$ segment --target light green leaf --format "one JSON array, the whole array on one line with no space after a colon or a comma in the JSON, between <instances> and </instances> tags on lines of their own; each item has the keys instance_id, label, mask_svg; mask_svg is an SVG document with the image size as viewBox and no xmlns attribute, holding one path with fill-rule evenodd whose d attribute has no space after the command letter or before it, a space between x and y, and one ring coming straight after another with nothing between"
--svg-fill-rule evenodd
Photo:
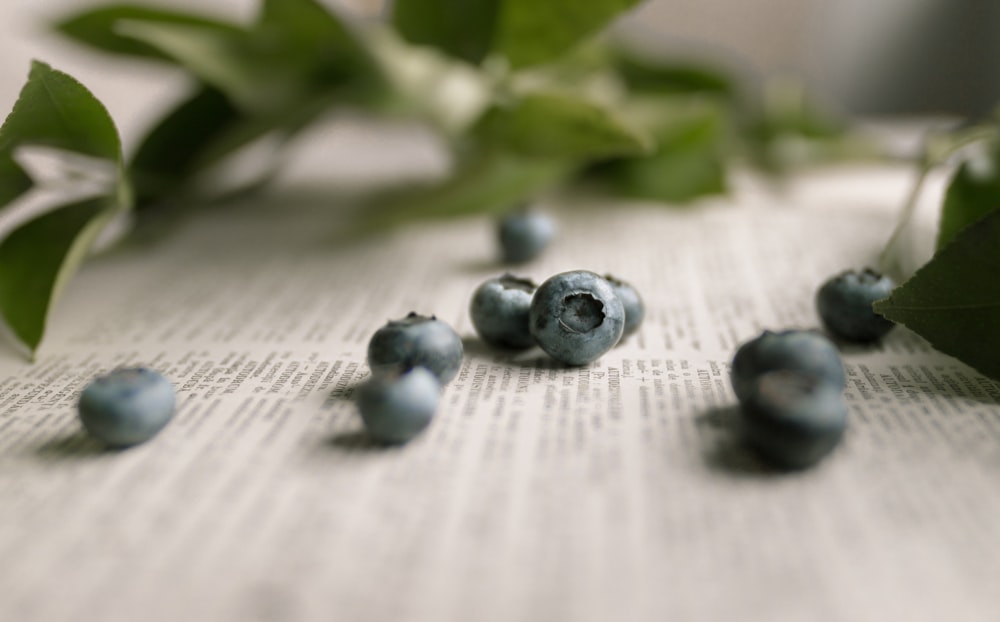
<instances>
[{"instance_id":1,"label":"light green leaf","mask_svg":"<svg viewBox=\"0 0 1000 622\"><path fill-rule=\"evenodd\" d=\"M60 207L22 225L0 241L0 309L7 324L18 338L34 352L43 339L49 313L61 290L76 271L98 234L117 211L117 207L106 196Z\"/></svg>"},{"instance_id":2,"label":"light green leaf","mask_svg":"<svg viewBox=\"0 0 1000 622\"><path fill-rule=\"evenodd\" d=\"M653 97L635 101L628 113L644 126L650 128L657 141L656 149L647 156L618 159L598 165L589 172L599 179L608 180L614 190L626 196L675 203L683 203L705 196L723 193L727 190L726 169L724 153L729 132L726 109L712 100L695 97Z\"/></svg>"},{"instance_id":3,"label":"light green leaf","mask_svg":"<svg viewBox=\"0 0 1000 622\"><path fill-rule=\"evenodd\" d=\"M67 17L54 24L57 31L78 42L109 53L163 60L174 60L156 47L130 37L119 31L120 25L127 21L191 26L214 31L221 36L238 34L242 29L238 26L213 19L188 13L139 5L119 4L88 9Z\"/></svg>"},{"instance_id":4,"label":"light green leaf","mask_svg":"<svg viewBox=\"0 0 1000 622\"><path fill-rule=\"evenodd\" d=\"M473 130L479 139L492 146L524 156L559 159L565 158L592 159L622 155L640 154L648 151L649 143L646 137L630 127L605 108L573 96L555 92L528 94L509 103L499 103L488 111Z\"/></svg>"},{"instance_id":5,"label":"light green leaf","mask_svg":"<svg viewBox=\"0 0 1000 622\"><path fill-rule=\"evenodd\" d=\"M989 155L964 162L955 173L947 189L941 213L937 242L937 249L943 248L965 228L1000 207L1000 173L997 169L999 163L995 146Z\"/></svg>"},{"instance_id":6,"label":"light green leaf","mask_svg":"<svg viewBox=\"0 0 1000 622\"><path fill-rule=\"evenodd\" d=\"M638 4L641 0L526 0L503 0L495 48L506 57L515 69L547 62L565 53L584 40L598 33L615 18Z\"/></svg>"},{"instance_id":7,"label":"light green leaf","mask_svg":"<svg viewBox=\"0 0 1000 622\"><path fill-rule=\"evenodd\" d=\"M48 313L62 286L72 275L103 225L117 213L130 207L131 195L123 174L121 147L117 129L103 105L77 80L36 61L13 109L0 130L0 208L32 188L34 182L16 161L15 154L21 148L48 147L107 161L117 176L104 195L57 208L19 226L0 242L0 313L15 334L32 351L36 350L43 336Z\"/></svg>"},{"instance_id":8,"label":"light green leaf","mask_svg":"<svg viewBox=\"0 0 1000 622\"><path fill-rule=\"evenodd\" d=\"M926 339L940 351L953 356L995 379L1000 379L1000 358L996 354L1000 349L1000 280L996 279L1000 271L1000 211L993 211L974 224L964 229L911 278L892 292L888 298L874 303L874 310L893 321L903 324Z\"/></svg>"},{"instance_id":9,"label":"light green leaf","mask_svg":"<svg viewBox=\"0 0 1000 622\"><path fill-rule=\"evenodd\" d=\"M428 218L446 218L479 213L496 213L505 211L556 185L570 174L573 167L565 161L529 159L503 154L495 154L474 159L439 184L396 191L377 199L369 208L363 219L361 229L370 230L393 226Z\"/></svg>"},{"instance_id":10,"label":"light green leaf","mask_svg":"<svg viewBox=\"0 0 1000 622\"><path fill-rule=\"evenodd\" d=\"M474 63L480 63L492 49L502 0L396 0L392 16L393 25L406 40L413 44L433 46L449 55Z\"/></svg>"}]
</instances>

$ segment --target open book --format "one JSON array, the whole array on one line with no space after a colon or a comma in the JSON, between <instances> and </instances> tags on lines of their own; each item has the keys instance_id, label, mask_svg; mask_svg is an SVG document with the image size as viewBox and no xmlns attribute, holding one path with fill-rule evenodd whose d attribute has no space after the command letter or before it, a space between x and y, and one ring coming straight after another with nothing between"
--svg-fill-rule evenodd
<instances>
[{"instance_id":1,"label":"open book","mask_svg":"<svg viewBox=\"0 0 1000 622\"><path fill-rule=\"evenodd\" d=\"M347 210L334 199L310 200L287 186L248 204L217 207L89 261L58 304L37 363L29 365L10 346L0 350L0 620L124 621L385 620L413 621L616 620L988 620L1000 612L994 584L1000 573L1000 387L898 327L877 346L846 350L850 427L842 444L815 469L789 474L769 470L734 437L735 404L727 369L737 345L767 329L818 327L813 298L817 285L835 272L872 263L888 236L911 177L905 169L830 170L778 190L739 186L732 196L682 210L575 196L546 204L561 226L558 240L543 257L514 271L537 281L569 268L611 273L634 284L646 300L647 318L638 333L586 368L564 368L536 349L521 353L492 350L476 339L466 308L477 284L502 272L489 217L421 224L368 237L348 236ZM429 429L405 447L383 449L366 440L351 395L367 375L365 345L377 327L412 310L444 319L465 338L465 359ZM82 433L74 408L78 393L94 376L119 365L146 364L164 373L179 390L177 418L154 440L126 451L106 452Z\"/></svg>"}]
</instances>

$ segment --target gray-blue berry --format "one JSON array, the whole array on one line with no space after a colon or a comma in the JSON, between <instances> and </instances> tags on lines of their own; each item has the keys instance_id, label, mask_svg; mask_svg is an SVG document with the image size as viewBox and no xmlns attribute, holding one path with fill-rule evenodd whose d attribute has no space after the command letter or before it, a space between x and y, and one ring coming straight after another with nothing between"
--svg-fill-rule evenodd
<instances>
[{"instance_id":1,"label":"gray-blue berry","mask_svg":"<svg viewBox=\"0 0 1000 622\"><path fill-rule=\"evenodd\" d=\"M380 372L422 366L433 372L441 384L446 384L456 375L461 365L463 354L463 345L460 337L449 325L433 316L425 316L412 312L404 318L390 321L375 332L369 343L367 353L368 363L373 372Z\"/></svg>"},{"instance_id":2,"label":"gray-blue berry","mask_svg":"<svg viewBox=\"0 0 1000 622\"><path fill-rule=\"evenodd\" d=\"M645 316L645 306L643 301L637 290L630 284L609 274L603 277L611 284L622 303L625 311L625 323L623 331L622 339L636 332L640 326Z\"/></svg>"},{"instance_id":3,"label":"gray-blue berry","mask_svg":"<svg viewBox=\"0 0 1000 622\"><path fill-rule=\"evenodd\" d=\"M737 398L742 401L749 393L754 381L764 373L779 370L791 370L811 373L824 380L840 392L845 384L845 372L836 346L826 337L816 332L799 330L788 330L779 332L764 331L761 335L741 345L737 351L732 362L730 373L731 382Z\"/></svg>"},{"instance_id":4,"label":"gray-blue berry","mask_svg":"<svg viewBox=\"0 0 1000 622\"><path fill-rule=\"evenodd\" d=\"M98 377L85 387L80 396L78 404L79 417L84 428L94 437L111 447L126 447L147 441L163 429L173 417L176 401L174 388L167 379L155 371L142 367L117 369Z\"/></svg>"},{"instance_id":5,"label":"gray-blue berry","mask_svg":"<svg viewBox=\"0 0 1000 622\"><path fill-rule=\"evenodd\" d=\"M789 370L766 372L757 378L742 405L742 421L743 433L749 445L756 449L767 461L781 468L798 469L809 467L824 457L839 443L847 426L848 414L846 403L839 389L813 374Z\"/></svg>"},{"instance_id":6,"label":"gray-blue berry","mask_svg":"<svg viewBox=\"0 0 1000 622\"><path fill-rule=\"evenodd\" d=\"M503 260L508 263L524 263L535 258L548 247L555 235L556 229L554 221L547 214L528 210L520 210L511 213L502 218L499 224L498 234Z\"/></svg>"},{"instance_id":7,"label":"gray-blue berry","mask_svg":"<svg viewBox=\"0 0 1000 622\"><path fill-rule=\"evenodd\" d=\"M537 290L537 285L529 279L521 278L508 273L484 282L475 290L470 303L470 317L477 333L483 340L492 345L518 349L531 347L535 344L529 326L529 312L533 293Z\"/></svg>"},{"instance_id":8,"label":"gray-blue berry","mask_svg":"<svg viewBox=\"0 0 1000 622\"><path fill-rule=\"evenodd\" d=\"M816 307L823 324L832 335L842 340L862 343L878 340L893 328L894 323L878 314L872 309L872 303L888 296L896 285L892 279L870 269L860 271L852 270L846 271L827 280L819 289L816 296Z\"/></svg>"},{"instance_id":9,"label":"gray-blue berry","mask_svg":"<svg viewBox=\"0 0 1000 622\"><path fill-rule=\"evenodd\" d=\"M570 365L585 365L595 360L616 345L622 336L625 320L625 310L613 287L603 278L592 272L580 270L557 274L543 282L535 293L530 309L530 330L538 345L555 359Z\"/></svg>"},{"instance_id":10,"label":"gray-blue berry","mask_svg":"<svg viewBox=\"0 0 1000 622\"><path fill-rule=\"evenodd\" d=\"M422 366L406 370L398 370L375 374L358 389L358 406L367 434L375 441L388 444L399 444L407 442L424 430L430 424L438 405L441 387L435 375Z\"/></svg>"}]
</instances>

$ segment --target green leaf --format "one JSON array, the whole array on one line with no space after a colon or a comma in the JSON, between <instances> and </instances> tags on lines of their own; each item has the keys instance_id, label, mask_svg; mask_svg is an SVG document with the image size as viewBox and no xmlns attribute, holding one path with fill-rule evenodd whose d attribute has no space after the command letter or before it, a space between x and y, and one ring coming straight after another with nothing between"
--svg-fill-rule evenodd
<instances>
[{"instance_id":1,"label":"green leaf","mask_svg":"<svg viewBox=\"0 0 1000 622\"><path fill-rule=\"evenodd\" d=\"M181 25L213 31L222 36L238 34L242 29L238 26L209 18L182 12L137 5L121 4L85 10L67 17L55 24L56 30L78 42L109 53L163 60L174 60L171 56L164 53L158 48L124 34L119 29L124 22L142 22Z\"/></svg>"},{"instance_id":2,"label":"green leaf","mask_svg":"<svg viewBox=\"0 0 1000 622\"><path fill-rule=\"evenodd\" d=\"M941 214L937 240L937 248L941 249L954 239L963 229L1000 207L1000 171L996 170L999 163L995 147L988 160L967 160L956 171L946 191Z\"/></svg>"},{"instance_id":3,"label":"green leaf","mask_svg":"<svg viewBox=\"0 0 1000 622\"><path fill-rule=\"evenodd\" d=\"M44 334L49 313L60 292L79 266L97 235L117 211L117 206L105 196L60 207L24 224L16 229L0 242L0 310L7 324L18 338L34 352L39 346Z\"/></svg>"},{"instance_id":4,"label":"green leaf","mask_svg":"<svg viewBox=\"0 0 1000 622\"><path fill-rule=\"evenodd\" d=\"M509 103L499 103L488 111L473 130L479 139L492 146L525 156L558 159L567 158L590 159L644 153L649 147L646 138L620 120L609 110L580 98L560 93L534 93L516 99Z\"/></svg>"},{"instance_id":5,"label":"green leaf","mask_svg":"<svg viewBox=\"0 0 1000 622\"><path fill-rule=\"evenodd\" d=\"M0 209L32 188L34 182L16 160L17 150L32 147L48 147L107 161L118 175L103 195L57 208L20 225L0 242L0 313L15 335L34 353L42 340L47 316L63 285L73 274L98 233L108 220L131 205L131 194L123 173L121 145L117 129L103 105L77 80L36 61L10 115L0 129Z\"/></svg>"},{"instance_id":6,"label":"green leaf","mask_svg":"<svg viewBox=\"0 0 1000 622\"><path fill-rule=\"evenodd\" d=\"M125 21L118 26L119 31L156 49L187 69L199 79L221 91L243 110L251 114L278 114L322 93L339 90L345 97L366 98L383 83L374 60L361 39L333 14L312 0L266 0L256 25L247 30L223 31L201 25L150 21Z\"/></svg>"},{"instance_id":7,"label":"green leaf","mask_svg":"<svg viewBox=\"0 0 1000 622\"><path fill-rule=\"evenodd\" d=\"M474 63L479 63L485 58L492 48L498 20L501 0L395 0L392 17L393 26L406 40L413 44L432 46L452 56Z\"/></svg>"},{"instance_id":8,"label":"green leaf","mask_svg":"<svg viewBox=\"0 0 1000 622\"><path fill-rule=\"evenodd\" d=\"M573 167L565 161L529 159L503 154L494 154L473 159L444 181L434 185L396 191L378 198L369 207L362 224L362 229L369 230L395 226L408 222L430 218L446 218L479 213L496 213L504 211L536 196L541 192L554 186L569 175Z\"/></svg>"},{"instance_id":9,"label":"green leaf","mask_svg":"<svg viewBox=\"0 0 1000 622\"><path fill-rule=\"evenodd\" d=\"M106 109L89 91L73 78L37 61L32 64L28 80L0 130L0 208L30 189L34 183L15 158L16 149L25 146L45 146L106 160L121 166L121 144L116 128Z\"/></svg>"},{"instance_id":10,"label":"green leaf","mask_svg":"<svg viewBox=\"0 0 1000 622\"><path fill-rule=\"evenodd\" d=\"M204 155L213 144L245 118L219 90L205 86L198 89L193 96L183 101L168 114L153 128L140 145L130 164L130 173L136 188L137 200L140 207L149 204L162 197L180 192L189 178L205 163Z\"/></svg>"},{"instance_id":11,"label":"green leaf","mask_svg":"<svg viewBox=\"0 0 1000 622\"><path fill-rule=\"evenodd\" d=\"M626 196L675 203L684 203L704 196L724 193L727 187L724 151L728 135L728 126L725 108L710 100L687 97L681 99L656 97L635 103L646 110L634 111L639 118L644 118L644 124L651 127L658 143L654 152L645 157L623 158L603 163L590 172L610 182L614 190Z\"/></svg>"},{"instance_id":12,"label":"green leaf","mask_svg":"<svg viewBox=\"0 0 1000 622\"><path fill-rule=\"evenodd\" d=\"M515 69L547 62L565 53L584 40L598 33L615 18L638 4L642 0L503 0L495 48L505 56Z\"/></svg>"},{"instance_id":13,"label":"green leaf","mask_svg":"<svg viewBox=\"0 0 1000 622\"><path fill-rule=\"evenodd\" d=\"M726 100L734 100L738 94L738 89L732 77L719 70L699 63L684 62L641 54L625 49L615 49L614 62L619 73L631 90L644 93L663 95L696 94L711 94Z\"/></svg>"},{"instance_id":14,"label":"green leaf","mask_svg":"<svg viewBox=\"0 0 1000 622\"><path fill-rule=\"evenodd\" d=\"M893 321L903 324L926 339L940 351L953 356L995 379L1000 379L1000 358L996 354L1000 349L1000 281L996 278L1000 271L1000 211L993 211L979 221L963 230L912 277L885 299L874 304L874 310Z\"/></svg>"}]
</instances>

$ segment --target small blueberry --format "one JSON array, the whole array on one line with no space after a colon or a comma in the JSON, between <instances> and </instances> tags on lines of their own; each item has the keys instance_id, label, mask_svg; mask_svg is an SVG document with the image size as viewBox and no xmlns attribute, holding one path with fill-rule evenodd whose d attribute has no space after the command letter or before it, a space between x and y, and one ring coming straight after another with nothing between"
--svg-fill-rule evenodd
<instances>
[{"instance_id":1,"label":"small blueberry","mask_svg":"<svg viewBox=\"0 0 1000 622\"><path fill-rule=\"evenodd\" d=\"M126 447L147 441L164 428L173 416L176 401L174 388L167 379L155 371L142 367L117 369L97 378L85 387L80 396L78 404L79 417L83 426L93 436L111 447Z\"/></svg>"},{"instance_id":2,"label":"small blueberry","mask_svg":"<svg viewBox=\"0 0 1000 622\"><path fill-rule=\"evenodd\" d=\"M557 274L540 285L533 298L530 309L530 330L538 345L555 359L570 365L585 365L595 360L616 345L622 336L625 320L625 310L613 287L605 279L592 272L579 270Z\"/></svg>"},{"instance_id":3,"label":"small blueberry","mask_svg":"<svg viewBox=\"0 0 1000 622\"><path fill-rule=\"evenodd\" d=\"M762 374L754 382L749 394L742 403L742 427L745 440L767 460L778 467L789 469L799 469L811 466L828 454L840 441L847 425L848 411L840 389L813 374L790 370L779 370Z\"/></svg>"},{"instance_id":4,"label":"small blueberry","mask_svg":"<svg viewBox=\"0 0 1000 622\"><path fill-rule=\"evenodd\" d=\"M644 319L645 311L644 303L637 290L630 284L609 274L603 277L611 284L622 303L625 311L625 323L623 331L622 339L636 332Z\"/></svg>"},{"instance_id":5,"label":"small blueberry","mask_svg":"<svg viewBox=\"0 0 1000 622\"><path fill-rule=\"evenodd\" d=\"M441 384L446 384L456 375L461 365L463 354L463 346L460 337L449 325L433 316L423 316L411 311L405 318L390 321L375 332L369 343L367 353L368 363L374 373L394 369L422 366L433 372Z\"/></svg>"},{"instance_id":6,"label":"small blueberry","mask_svg":"<svg viewBox=\"0 0 1000 622\"><path fill-rule=\"evenodd\" d=\"M878 340L894 327L894 323L878 314L872 308L872 302L888 297L895 286L894 280L869 268L862 271L850 270L830 278L817 290L816 307L823 324L833 336L848 341L865 343Z\"/></svg>"},{"instance_id":7,"label":"small blueberry","mask_svg":"<svg viewBox=\"0 0 1000 622\"><path fill-rule=\"evenodd\" d=\"M424 367L415 367L411 369L401 369L375 374L358 388L358 409L368 434L376 442L388 444L402 444L416 436L428 426L434 415L438 404L441 387L435 375Z\"/></svg>"},{"instance_id":8,"label":"small blueberry","mask_svg":"<svg viewBox=\"0 0 1000 622\"><path fill-rule=\"evenodd\" d=\"M533 294L538 286L529 279L520 278L508 273L482 283L475 291L470 303L470 317L477 332L482 339L491 345L518 349L531 347L535 343L529 328L529 311Z\"/></svg>"},{"instance_id":9,"label":"small blueberry","mask_svg":"<svg viewBox=\"0 0 1000 622\"><path fill-rule=\"evenodd\" d=\"M498 234L503 260L508 263L523 263L531 260L538 256L550 243L555 235L556 229L554 221L546 214L523 209L511 213L502 218L499 224Z\"/></svg>"},{"instance_id":10,"label":"small blueberry","mask_svg":"<svg viewBox=\"0 0 1000 622\"><path fill-rule=\"evenodd\" d=\"M826 337L816 332L799 330L788 330L780 332L765 331L757 337L741 345L738 349L732 362L730 376L734 392L740 401L745 399L757 377L767 372L786 369L811 373L826 381L838 391L842 390L845 383L845 372L836 346Z\"/></svg>"}]
</instances>

